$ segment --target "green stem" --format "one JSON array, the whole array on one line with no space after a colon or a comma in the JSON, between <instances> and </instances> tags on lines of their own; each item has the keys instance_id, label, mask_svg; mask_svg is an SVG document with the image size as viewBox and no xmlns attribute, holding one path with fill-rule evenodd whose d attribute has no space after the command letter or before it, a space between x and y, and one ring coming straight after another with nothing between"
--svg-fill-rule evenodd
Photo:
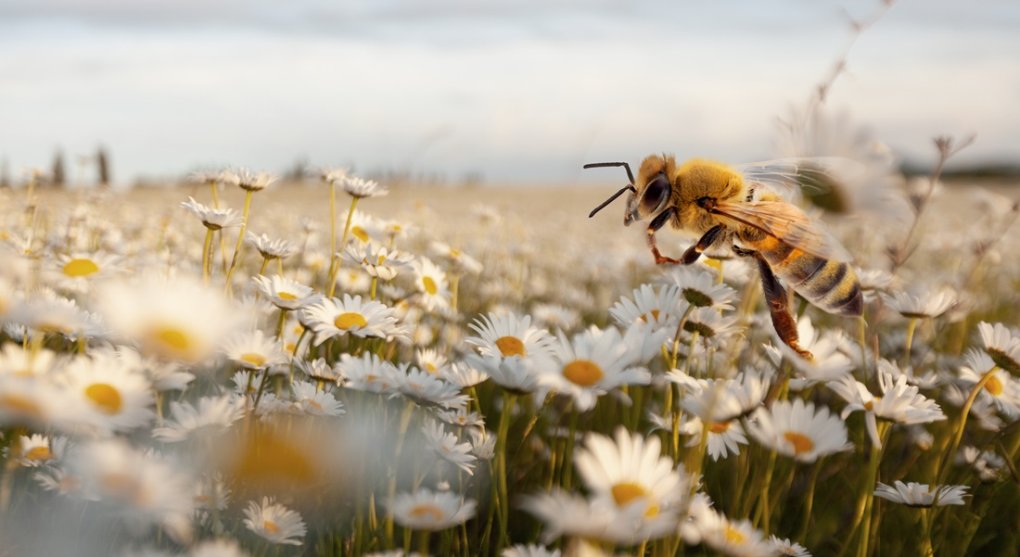
<instances>
[{"instance_id":1,"label":"green stem","mask_svg":"<svg viewBox=\"0 0 1020 557\"><path fill-rule=\"evenodd\" d=\"M904 365L909 366L911 359L911 355L912 343L918 320L917 318L910 318L907 327L905 347L905 360Z\"/></svg>"},{"instance_id":2,"label":"green stem","mask_svg":"<svg viewBox=\"0 0 1020 557\"><path fill-rule=\"evenodd\" d=\"M506 455L507 451L507 438L516 396L505 389L503 395L503 407L501 411L497 432L496 459L496 470L498 487L499 509L499 534L496 540L496 553L500 552L506 543L509 523L509 509L507 479L508 472Z\"/></svg>"},{"instance_id":3,"label":"green stem","mask_svg":"<svg viewBox=\"0 0 1020 557\"><path fill-rule=\"evenodd\" d=\"M357 197L353 197L351 205L348 212L339 248L343 249L346 245L347 240L354 213L359 200ZM335 291L336 283L336 277L340 269L341 259L336 258L335 250L333 256L337 262L331 269L328 288L328 297L332 298Z\"/></svg>"},{"instance_id":4,"label":"green stem","mask_svg":"<svg viewBox=\"0 0 1020 557\"><path fill-rule=\"evenodd\" d=\"M242 215L242 221L231 262L226 274L226 290L229 295L232 291L232 284L231 279L240 259L244 243L244 238L247 227L250 211L251 202L253 195L253 191L246 190L245 198Z\"/></svg>"},{"instance_id":5,"label":"green stem","mask_svg":"<svg viewBox=\"0 0 1020 557\"><path fill-rule=\"evenodd\" d=\"M210 228L207 228L203 246L202 276L204 284L209 285L211 273L210 263L212 244L214 230Z\"/></svg>"}]
</instances>

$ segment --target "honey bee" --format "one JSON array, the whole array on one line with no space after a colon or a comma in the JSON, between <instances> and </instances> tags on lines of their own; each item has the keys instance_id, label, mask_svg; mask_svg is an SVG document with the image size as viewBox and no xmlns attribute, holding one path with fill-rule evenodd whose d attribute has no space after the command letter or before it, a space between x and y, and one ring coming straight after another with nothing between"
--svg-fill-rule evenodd
<instances>
[{"instance_id":1,"label":"honey bee","mask_svg":"<svg viewBox=\"0 0 1020 557\"><path fill-rule=\"evenodd\" d=\"M650 218L647 230L647 243L657 264L693 264L708 248L718 244L729 245L736 255L752 258L757 264L773 325L781 340L804 358L813 359L812 354L799 345L796 322L790 310L790 296L783 283L816 306L830 313L847 316L862 316L863 302L859 282L845 252L819 225L781 195L782 188L795 185L798 174L797 163L761 163L734 167L709 160L693 159L679 165L672 155L650 155L642 161L636 180L627 162L588 163L584 168L624 167L630 182L592 211L589 218L629 190L624 219L624 226ZM675 229L696 233L701 237L677 259L661 255L654 234L668 223ZM812 169L810 165L800 165L799 170Z\"/></svg>"}]
</instances>

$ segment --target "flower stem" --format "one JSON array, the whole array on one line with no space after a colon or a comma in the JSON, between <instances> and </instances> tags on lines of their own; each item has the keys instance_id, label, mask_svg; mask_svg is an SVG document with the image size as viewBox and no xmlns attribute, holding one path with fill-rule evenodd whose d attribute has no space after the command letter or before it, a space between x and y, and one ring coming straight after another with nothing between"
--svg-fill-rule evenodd
<instances>
[{"instance_id":1,"label":"flower stem","mask_svg":"<svg viewBox=\"0 0 1020 557\"><path fill-rule=\"evenodd\" d=\"M911 361L911 355L912 343L918 320L917 318L910 318L907 328L905 346L905 366L909 366Z\"/></svg>"},{"instance_id":2,"label":"flower stem","mask_svg":"<svg viewBox=\"0 0 1020 557\"><path fill-rule=\"evenodd\" d=\"M203 254L202 271L203 283L207 285L209 284L211 275L210 262L213 236L215 231L209 227L206 231L203 247Z\"/></svg>"},{"instance_id":3,"label":"flower stem","mask_svg":"<svg viewBox=\"0 0 1020 557\"><path fill-rule=\"evenodd\" d=\"M503 405L498 426L496 447L495 451L499 506L499 532L496 542L496 553L499 553L506 542L509 523L509 509L507 479L507 440L509 427L516 398L514 394L504 390L503 395Z\"/></svg>"},{"instance_id":4,"label":"flower stem","mask_svg":"<svg viewBox=\"0 0 1020 557\"><path fill-rule=\"evenodd\" d=\"M353 196L351 205L348 212L340 244L341 250L346 244L352 221L354 212L360 198ZM335 248L332 248L334 253L330 256L336 261L335 265L331 265L327 297L333 297L335 290L337 273L339 272L341 260L337 258Z\"/></svg>"},{"instance_id":5,"label":"flower stem","mask_svg":"<svg viewBox=\"0 0 1020 557\"><path fill-rule=\"evenodd\" d=\"M242 221L232 258L226 274L225 286L228 294L232 293L232 284L231 279L240 259L241 253L243 249L243 242L248 222L253 191L247 189L242 214Z\"/></svg>"}]
</instances>

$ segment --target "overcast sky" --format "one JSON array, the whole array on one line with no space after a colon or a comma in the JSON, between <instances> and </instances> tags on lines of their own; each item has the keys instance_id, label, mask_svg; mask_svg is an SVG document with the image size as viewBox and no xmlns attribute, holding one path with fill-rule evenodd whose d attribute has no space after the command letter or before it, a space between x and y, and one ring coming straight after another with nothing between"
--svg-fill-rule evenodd
<instances>
[{"instance_id":1,"label":"overcast sky","mask_svg":"<svg viewBox=\"0 0 1020 557\"><path fill-rule=\"evenodd\" d=\"M47 166L58 146L70 157L107 145L112 154L115 178L122 183L140 176L171 176L199 168L232 165L280 171L302 157L315 166L353 164L365 170L392 169L443 173L455 180L467 173L482 173L488 181L576 182L606 179L580 175L581 162L604 159L637 160L654 150L740 161L773 157L777 119L804 102L846 44L849 34L846 12L861 18L874 11L876 1L755 0L714 2L523 0L289 0L3 0L0 4L0 153L14 171L30 166ZM968 159L1020 161L1020 4L1015 0L899 0L886 17L863 35L850 54L848 72L837 83L828 106L847 114L900 154L913 158L929 157L932 135L978 133L977 143L966 152Z\"/></svg>"}]
</instances>

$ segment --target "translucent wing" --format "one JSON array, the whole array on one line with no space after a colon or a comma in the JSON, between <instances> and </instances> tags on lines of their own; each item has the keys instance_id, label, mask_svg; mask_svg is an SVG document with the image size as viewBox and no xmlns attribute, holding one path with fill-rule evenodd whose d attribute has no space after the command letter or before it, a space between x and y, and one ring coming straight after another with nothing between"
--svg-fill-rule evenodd
<instances>
[{"instance_id":1,"label":"translucent wing","mask_svg":"<svg viewBox=\"0 0 1020 557\"><path fill-rule=\"evenodd\" d=\"M759 229L783 241L808 253L827 259L833 259L851 262L852 258L839 242L796 206L784 201L758 201L747 203L718 202L713 210L717 213L742 223Z\"/></svg>"},{"instance_id":2,"label":"translucent wing","mask_svg":"<svg viewBox=\"0 0 1020 557\"><path fill-rule=\"evenodd\" d=\"M832 191L834 181L835 169L848 161L837 157L795 157L748 163L735 166L749 183L763 185L787 199L794 199L802 193L811 199Z\"/></svg>"}]
</instances>

